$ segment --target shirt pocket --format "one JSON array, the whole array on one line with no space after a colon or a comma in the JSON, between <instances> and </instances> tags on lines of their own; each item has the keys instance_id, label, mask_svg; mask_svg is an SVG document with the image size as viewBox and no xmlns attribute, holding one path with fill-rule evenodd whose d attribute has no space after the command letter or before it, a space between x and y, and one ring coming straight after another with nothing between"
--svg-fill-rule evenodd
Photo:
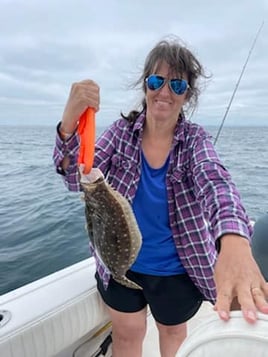
<instances>
[{"instance_id":1,"label":"shirt pocket","mask_svg":"<svg viewBox=\"0 0 268 357\"><path fill-rule=\"evenodd\" d=\"M107 176L108 181L116 190L117 188L122 195L127 195L130 188L136 181L135 179L137 170L137 163L133 160L128 159L121 154L114 154L111 160L111 166Z\"/></svg>"},{"instance_id":2,"label":"shirt pocket","mask_svg":"<svg viewBox=\"0 0 268 357\"><path fill-rule=\"evenodd\" d=\"M120 154L116 154L112 156L111 161L110 175L114 175L118 172L123 172L127 170L128 171L133 169L134 163L133 165L133 160L129 160Z\"/></svg>"},{"instance_id":3,"label":"shirt pocket","mask_svg":"<svg viewBox=\"0 0 268 357\"><path fill-rule=\"evenodd\" d=\"M170 176L170 179L173 184L177 183L181 184L185 184L191 182L191 173L188 165L185 164L185 165L178 167L175 168L172 172Z\"/></svg>"}]
</instances>

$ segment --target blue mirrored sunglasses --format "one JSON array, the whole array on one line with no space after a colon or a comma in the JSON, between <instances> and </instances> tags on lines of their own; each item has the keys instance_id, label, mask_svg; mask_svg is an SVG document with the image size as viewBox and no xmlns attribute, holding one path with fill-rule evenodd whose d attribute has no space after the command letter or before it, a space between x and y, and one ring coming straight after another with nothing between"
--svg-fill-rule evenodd
<instances>
[{"instance_id":1,"label":"blue mirrored sunglasses","mask_svg":"<svg viewBox=\"0 0 268 357\"><path fill-rule=\"evenodd\" d=\"M169 86L169 87L175 94L180 95L184 94L185 92L189 87L189 86L186 80L182 79L171 79L169 80L159 75L153 74L149 76L145 79L148 88L153 91L161 89L165 84L167 81Z\"/></svg>"}]
</instances>

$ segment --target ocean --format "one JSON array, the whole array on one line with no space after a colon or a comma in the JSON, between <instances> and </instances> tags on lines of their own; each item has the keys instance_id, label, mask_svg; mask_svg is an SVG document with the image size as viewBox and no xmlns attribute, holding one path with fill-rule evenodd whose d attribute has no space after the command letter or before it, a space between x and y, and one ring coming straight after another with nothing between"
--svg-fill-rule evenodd
<instances>
[{"instance_id":1,"label":"ocean","mask_svg":"<svg viewBox=\"0 0 268 357\"><path fill-rule=\"evenodd\" d=\"M0 272L0 295L89 257L88 244L88 238L85 229L84 206L79 193L69 192L63 183L62 179L55 171L52 160L52 155L55 139L55 127L33 127L25 126L17 127L1 126L0 131ZM222 161L229 170L240 192L244 204L250 217L254 220L268 211L268 127L224 127L216 145ZM207 127L215 138L217 127ZM103 128L98 128L98 136Z\"/></svg>"}]
</instances>

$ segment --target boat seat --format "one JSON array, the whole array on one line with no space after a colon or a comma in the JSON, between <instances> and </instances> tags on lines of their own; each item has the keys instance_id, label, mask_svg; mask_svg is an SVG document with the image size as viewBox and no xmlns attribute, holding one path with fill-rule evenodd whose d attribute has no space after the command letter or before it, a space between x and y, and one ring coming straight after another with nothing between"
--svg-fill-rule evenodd
<instances>
[{"instance_id":1,"label":"boat seat","mask_svg":"<svg viewBox=\"0 0 268 357\"><path fill-rule=\"evenodd\" d=\"M260 313L258 315L258 319L255 324L251 324L245 321L241 311L232 311L230 320L227 322L220 320L216 312L203 319L198 325L196 325L182 345L177 356L180 357L227 357L236 357L240 356L247 357L268 357L268 316Z\"/></svg>"}]
</instances>

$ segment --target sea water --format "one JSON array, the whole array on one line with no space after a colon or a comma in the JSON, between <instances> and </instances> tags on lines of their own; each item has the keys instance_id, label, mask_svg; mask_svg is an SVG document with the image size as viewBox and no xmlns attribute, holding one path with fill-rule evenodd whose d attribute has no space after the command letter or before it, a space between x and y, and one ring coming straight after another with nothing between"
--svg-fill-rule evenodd
<instances>
[{"instance_id":1,"label":"sea water","mask_svg":"<svg viewBox=\"0 0 268 357\"><path fill-rule=\"evenodd\" d=\"M0 139L0 294L4 293L89 257L87 234L85 228L84 206L79 193L69 192L64 185L61 177L55 173L55 169L52 161L52 155L55 139L55 127L32 127L6 127L0 127L1 134ZM256 219L263 214L268 211L268 127L224 127L216 145L222 161L229 170L240 192L244 205L252 219ZM218 128L206 128L215 136ZM98 128L98 136L103 128Z\"/></svg>"}]
</instances>

